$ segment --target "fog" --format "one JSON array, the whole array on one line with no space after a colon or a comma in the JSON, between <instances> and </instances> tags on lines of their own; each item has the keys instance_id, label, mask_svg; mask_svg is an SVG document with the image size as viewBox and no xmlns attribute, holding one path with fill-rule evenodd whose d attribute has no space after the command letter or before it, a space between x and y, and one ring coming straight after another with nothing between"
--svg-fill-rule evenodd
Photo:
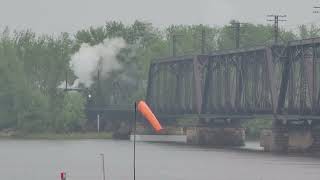
<instances>
[{"instance_id":1,"label":"fog","mask_svg":"<svg viewBox=\"0 0 320 180\"><path fill-rule=\"evenodd\" d=\"M181 0L138 0L134 1L130 0L66 0L30 0L26 1L16 0L0 0L1 5L0 10L0 16L1 28L8 26L15 29L21 29L30 28L37 32L42 33L74 32L85 27L101 25L106 21L111 20L118 20L127 23L131 23L136 19L150 22L159 27L164 27L171 24L197 24L220 25L226 24L232 19L237 19L241 21L266 24L266 15L271 14L286 14L288 21L280 24L281 26L290 29L296 28L298 24L315 23L320 22L320 14L312 14L313 6L320 4L319 1L313 0L296 1L288 0L270 0L266 1L254 0L189 0L185 1Z\"/></svg>"}]
</instances>

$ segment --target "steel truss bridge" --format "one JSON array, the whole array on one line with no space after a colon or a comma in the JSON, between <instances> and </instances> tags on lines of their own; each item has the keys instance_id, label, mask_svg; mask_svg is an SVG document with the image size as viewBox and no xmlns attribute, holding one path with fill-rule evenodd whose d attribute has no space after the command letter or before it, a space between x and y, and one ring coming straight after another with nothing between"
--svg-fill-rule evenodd
<instances>
[{"instance_id":1,"label":"steel truss bridge","mask_svg":"<svg viewBox=\"0 0 320 180\"><path fill-rule=\"evenodd\" d=\"M267 46L260 46L249 48L244 48L231 50L219 51L208 54L184 56L156 59L151 63L149 73L149 78L146 98L148 103L158 116L169 118L189 117L210 118L235 118L244 119L258 117L277 119L298 119L313 120L320 119L320 61L319 57L320 53L320 38L314 38L291 41L286 44Z\"/></svg>"}]
</instances>

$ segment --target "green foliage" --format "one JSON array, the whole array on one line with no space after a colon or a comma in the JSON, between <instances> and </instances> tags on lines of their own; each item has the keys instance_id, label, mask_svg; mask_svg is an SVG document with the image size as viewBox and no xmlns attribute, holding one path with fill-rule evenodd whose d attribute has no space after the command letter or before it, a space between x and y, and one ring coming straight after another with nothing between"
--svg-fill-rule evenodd
<instances>
[{"instance_id":1,"label":"green foliage","mask_svg":"<svg viewBox=\"0 0 320 180\"><path fill-rule=\"evenodd\" d=\"M177 50L176 49L178 55L181 54L185 55L186 54L194 54L201 53L202 39L202 32L204 29L205 37L205 52L210 52L218 49L216 40L219 36L219 28L200 25L194 25L190 26L184 25L173 25L166 29L166 37L169 42L170 46L171 49L173 45L172 38L173 34L174 35L176 36Z\"/></svg>"},{"instance_id":2,"label":"green foliage","mask_svg":"<svg viewBox=\"0 0 320 180\"><path fill-rule=\"evenodd\" d=\"M272 124L272 120L268 119L252 119L254 120L249 120L244 123L243 126L245 129L246 127L246 134L248 138L259 138L261 130L267 128L271 128Z\"/></svg>"},{"instance_id":3,"label":"green foliage","mask_svg":"<svg viewBox=\"0 0 320 180\"><path fill-rule=\"evenodd\" d=\"M298 36L303 39L307 38L311 38L318 37L320 34L320 30L316 25L312 25L308 27L307 25L303 25L299 26L299 32Z\"/></svg>"},{"instance_id":4,"label":"green foliage","mask_svg":"<svg viewBox=\"0 0 320 180\"><path fill-rule=\"evenodd\" d=\"M18 129L23 131L32 132L44 131L50 129L57 116L61 106L61 99L63 99L63 94L59 94L58 86L64 78L65 71L71 71L68 66L68 62L71 54L72 42L66 33L56 38L45 36L41 36L37 37L35 33L28 31L15 32L11 33L8 29L5 29L0 36L0 108L0 129L7 128L11 128Z\"/></svg>"},{"instance_id":5,"label":"green foliage","mask_svg":"<svg viewBox=\"0 0 320 180\"><path fill-rule=\"evenodd\" d=\"M47 98L38 90L33 90L35 91L30 92L30 94L26 94L26 96L25 100L26 100L23 105L25 107L21 107L18 112L17 127L19 129L28 132L40 132L47 129L50 125L48 121L49 103Z\"/></svg>"},{"instance_id":6,"label":"green foliage","mask_svg":"<svg viewBox=\"0 0 320 180\"><path fill-rule=\"evenodd\" d=\"M71 93L67 93L64 97L62 108L61 107L62 110L54 125L56 132L69 132L80 131L84 129L84 126L86 122L85 119L84 109L85 105L85 101L84 97L80 94L76 92L69 92Z\"/></svg>"},{"instance_id":7,"label":"green foliage","mask_svg":"<svg viewBox=\"0 0 320 180\"><path fill-rule=\"evenodd\" d=\"M82 94L74 93L66 93L57 88L65 78L66 71L70 82L76 78L69 66L70 57L77 51L82 43L87 43L93 45L100 43L106 38L123 37L128 44L127 48L123 49L118 56L119 62L123 68L112 72L107 79L96 80L89 89L93 97L93 103L101 105L118 104L131 104L134 100L145 98L149 65L151 61L161 57L172 56L172 38L175 34L177 38L177 54L180 55L201 53L202 44L201 37L204 29L205 35L205 50L208 54L213 51L234 48L235 37L233 29L228 26L220 27L212 27L204 25L173 25L164 29L159 29L146 22L136 21L132 25L127 25L120 22L111 21L102 26L79 30L74 36L64 33L58 36L38 35L30 30L10 32L7 27L0 35L0 129L11 128L31 132L38 132L45 131L60 132L79 131L83 129L86 122L83 110L86 102ZM246 47L272 43L272 37L273 27L269 25L244 24L240 34L240 41L241 47ZM289 31L281 30L280 35L283 42L294 39L314 37L319 35L319 28L315 26L301 26L298 34ZM260 122L253 121L252 127L260 127ZM256 130L251 129L249 133L256 134Z\"/></svg>"}]
</instances>

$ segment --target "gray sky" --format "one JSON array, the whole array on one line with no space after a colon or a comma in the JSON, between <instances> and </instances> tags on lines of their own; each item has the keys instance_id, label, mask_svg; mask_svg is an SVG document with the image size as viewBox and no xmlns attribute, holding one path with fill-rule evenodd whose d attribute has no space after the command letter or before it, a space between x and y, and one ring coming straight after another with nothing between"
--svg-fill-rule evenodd
<instances>
[{"instance_id":1,"label":"gray sky","mask_svg":"<svg viewBox=\"0 0 320 180\"><path fill-rule=\"evenodd\" d=\"M197 24L220 25L226 24L232 19L238 19L245 22L260 23L266 24L266 14L287 14L288 21L280 24L284 27L294 29L298 24L315 22L316 24L320 24L320 14L312 14L312 7L320 4L319 0L222 0L0 0L0 22L1 28L8 26L12 29L19 29L30 28L37 32L43 33L74 32L82 28L91 26L102 25L108 20L120 20L126 23L131 23L136 19L150 22L159 27L163 27L170 24Z\"/></svg>"}]
</instances>

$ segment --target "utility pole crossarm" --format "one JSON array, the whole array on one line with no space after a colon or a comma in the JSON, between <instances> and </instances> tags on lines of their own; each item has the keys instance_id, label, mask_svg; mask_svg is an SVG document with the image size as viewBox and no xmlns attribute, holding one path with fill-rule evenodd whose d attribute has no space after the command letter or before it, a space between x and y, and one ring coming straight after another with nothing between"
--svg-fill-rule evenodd
<instances>
[{"instance_id":1,"label":"utility pole crossarm","mask_svg":"<svg viewBox=\"0 0 320 180\"><path fill-rule=\"evenodd\" d=\"M318 9L320 9L320 6L316 6L312 7L316 10L312 11L314 12L312 13L319 14L320 12Z\"/></svg>"},{"instance_id":2,"label":"utility pole crossarm","mask_svg":"<svg viewBox=\"0 0 320 180\"><path fill-rule=\"evenodd\" d=\"M288 20L284 19L280 19L283 18L287 17L287 15L267 15L267 17L273 17L273 19L267 19L267 21L271 21L274 22L274 43L277 44L279 39L279 22L283 22Z\"/></svg>"}]
</instances>

